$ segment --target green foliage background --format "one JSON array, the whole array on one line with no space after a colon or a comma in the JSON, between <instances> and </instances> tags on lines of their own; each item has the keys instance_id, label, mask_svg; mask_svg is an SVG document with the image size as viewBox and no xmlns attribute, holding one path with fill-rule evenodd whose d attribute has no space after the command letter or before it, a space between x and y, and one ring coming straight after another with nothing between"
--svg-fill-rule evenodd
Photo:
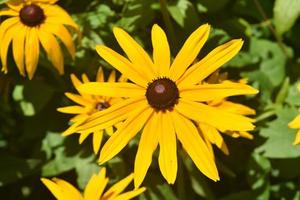
<instances>
[{"instance_id":1,"label":"green foliage background","mask_svg":"<svg viewBox=\"0 0 300 200\"><path fill-rule=\"evenodd\" d=\"M296 88L300 75L300 23L298 19L300 12L300 0L162 0L62 0L58 3L69 12L80 26L83 33L83 39L77 47L77 56L74 62L66 56L66 74L60 77L42 53L35 78L31 81L19 76L16 68L10 67L8 75L0 74L0 199L31 199L52 199L51 194L41 183L39 178L57 176L65 179L82 189L91 175L99 170L99 166L95 163L96 157L92 154L91 140L87 140L82 146L78 146L78 135L62 138L59 134L67 128L69 116L57 112L55 108L72 104L64 96L65 91L74 91L69 77L70 73L81 74L86 72L93 81L99 65L104 66L107 73L112 69L96 54L95 45L103 43L121 52L112 34L112 27L117 26L124 28L145 47L148 52L152 52L150 33L152 25L156 23L163 27L167 32L174 56L184 41L195 28L204 23L210 23L213 28L209 41L199 56L199 59L215 46L233 38L244 38L245 44L240 54L221 70L228 72L231 79L248 78L251 84L260 89L260 94L254 97L237 99L257 110L257 129L253 132L255 140L225 138L230 150L230 156L223 155L219 150L215 149L217 161L222 181L215 183L204 177L187 157L183 151L179 151L179 168L177 180L174 186L169 185L162 179L155 158L144 184L148 188L146 193L138 199L143 200L189 200L214 199L229 200L275 199L300 200L300 146L292 146L296 131L288 128L287 123L297 115L300 104L300 93ZM137 147L137 141L132 141L121 154L106 165L112 183L130 173L133 168L134 158ZM14 66L11 56L10 65ZM0 7L5 7L1 0Z\"/></svg>"}]
</instances>

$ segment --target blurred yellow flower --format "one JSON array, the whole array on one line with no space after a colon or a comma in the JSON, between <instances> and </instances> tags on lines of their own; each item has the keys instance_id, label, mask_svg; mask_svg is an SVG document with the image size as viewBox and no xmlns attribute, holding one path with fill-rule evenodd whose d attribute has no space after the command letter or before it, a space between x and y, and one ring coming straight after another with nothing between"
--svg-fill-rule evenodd
<instances>
[{"instance_id":1,"label":"blurred yellow flower","mask_svg":"<svg viewBox=\"0 0 300 200\"><path fill-rule=\"evenodd\" d=\"M73 59L75 56L75 49L72 37L64 25L74 28L74 30L79 31L79 29L67 12L57 5L54 4L59 0L11 0L5 4L9 7L0 11L0 16L7 16L9 17L0 24L0 49L2 65L2 70L6 73L8 72L7 59L7 55L10 43L12 43L13 57L21 75L25 76L27 72L27 76L32 79L37 68L40 50L39 42L41 44L47 54L49 59L61 75L64 73L64 60L62 51L57 40L57 37L66 46Z\"/></svg>"},{"instance_id":2,"label":"blurred yellow flower","mask_svg":"<svg viewBox=\"0 0 300 200\"><path fill-rule=\"evenodd\" d=\"M295 129L300 129L300 115L299 115L287 125L290 126L288 127ZM300 144L300 130L298 130L296 137L293 144L296 145ZM300 92L300 83L297 88Z\"/></svg>"},{"instance_id":3,"label":"blurred yellow flower","mask_svg":"<svg viewBox=\"0 0 300 200\"><path fill-rule=\"evenodd\" d=\"M70 120L72 124L68 130L62 135L66 136L75 133L70 130L74 130L77 125L83 123L93 114L98 111L101 111L106 109L120 100L120 98L115 98L107 97L96 95L83 94L77 89L84 83L89 83L90 81L86 75L87 74L82 74L82 82L72 73L71 78L72 82L75 88L79 93L79 95L68 92L64 94L71 100L79 105L63 107L58 109L59 112L70 114L74 114L77 115ZM93 149L96 155L98 153L102 141L104 130L100 129L92 132L88 131L80 133L79 141L80 145L91 133L93 136ZM96 79L97 82L104 82L104 74L102 68L100 67L97 74ZM114 70L109 74L108 82L112 82L112 83L116 81L116 74ZM105 130L108 135L112 135L113 131L113 126L105 127ZM125 80L122 76L118 81L124 82Z\"/></svg>"},{"instance_id":4,"label":"blurred yellow flower","mask_svg":"<svg viewBox=\"0 0 300 200\"><path fill-rule=\"evenodd\" d=\"M135 161L134 174L135 187L139 187L144 179L152 160L152 155L159 144L159 166L162 174L169 184L174 184L177 174L177 138L181 143L183 147L203 174L215 181L220 180L214 159L205 143L199 134L197 127L194 122L207 124L223 131L249 131L254 129L253 120L242 115L222 110L206 104L206 102L237 95L256 94L257 90L245 84L226 82L218 84L202 84L202 81L237 54L241 48L243 43L242 39L235 39L212 50L208 55L198 62L193 63L209 36L210 26L206 24L195 30L187 40L171 64L170 48L165 33L157 24L152 27L153 61L138 43L123 30L119 28L114 28L114 34L118 42L127 55L129 60L106 46L100 45L96 47L99 55L129 79L132 83L87 83L79 87L80 91L88 94L127 98L103 111L95 113L83 124L75 129L80 132L87 131L93 131L108 127L124 120L124 122L110 138L103 147L100 153L99 163L103 163L109 160L119 153L138 132L143 128Z\"/></svg>"},{"instance_id":5,"label":"blurred yellow flower","mask_svg":"<svg viewBox=\"0 0 300 200\"><path fill-rule=\"evenodd\" d=\"M51 180L43 178L41 180L53 194L57 200L129 200L139 195L145 191L145 188L142 188L130 191L131 192L122 193L125 189L130 183L134 179L132 174L117 183L104 193L104 191L107 185L109 180L106 176L106 170L102 169L97 175L93 175L89 181L84 191L83 195L73 186L69 183L63 180L56 178L54 178Z\"/></svg>"}]
</instances>

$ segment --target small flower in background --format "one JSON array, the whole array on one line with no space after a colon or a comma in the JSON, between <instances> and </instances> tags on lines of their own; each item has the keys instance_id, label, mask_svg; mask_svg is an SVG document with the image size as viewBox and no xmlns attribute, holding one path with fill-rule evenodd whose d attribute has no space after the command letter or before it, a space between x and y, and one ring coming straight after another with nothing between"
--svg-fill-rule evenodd
<instances>
[{"instance_id":1,"label":"small flower in background","mask_svg":"<svg viewBox=\"0 0 300 200\"><path fill-rule=\"evenodd\" d=\"M287 125L290 126L288 127L295 129L300 129L300 115L299 115ZM296 137L293 144L296 145L300 144L300 130L298 130ZM300 92L300 83L297 88Z\"/></svg>"},{"instance_id":2,"label":"small flower in background","mask_svg":"<svg viewBox=\"0 0 300 200\"><path fill-rule=\"evenodd\" d=\"M87 83L79 87L80 92L88 94L127 98L103 111L95 113L83 124L75 128L77 132L94 131L108 127L120 122L124 122L102 147L99 160L101 164L109 160L119 153L138 132L143 129L135 161L134 174L135 187L139 187L144 179L152 160L152 155L159 144L159 166L162 174L169 184L174 184L177 174L177 139L179 140L200 171L212 180L217 181L219 177L213 156L204 141L201 137L195 123L204 123L223 131L236 131L241 132L254 130L253 119L241 115L217 108L206 103L207 102L222 99L231 96L249 94L257 94L257 90L245 84L228 82L224 82L216 84L201 84L205 79L238 53L242 46L243 41L239 39L233 40L216 48L199 62L192 64L202 47L208 39L210 29L210 25L203 25L193 32L171 64L170 48L165 33L158 25L154 25L152 29L153 57L154 63L140 45L123 30L119 28L114 28L114 34L118 42L127 55L129 60L109 48L102 45L96 47L101 57L127 77L133 83Z\"/></svg>"},{"instance_id":3,"label":"small flower in background","mask_svg":"<svg viewBox=\"0 0 300 200\"><path fill-rule=\"evenodd\" d=\"M122 193L131 182L134 179L132 174L117 183L104 193L104 191L107 185L109 180L106 176L106 171L104 167L97 175L93 175L89 181L84 191L83 195L73 186L69 183L63 180L56 178L54 178L51 180L43 178L41 180L58 200L128 200L133 198L139 195L145 191L144 187L124 193Z\"/></svg>"},{"instance_id":4,"label":"small flower in background","mask_svg":"<svg viewBox=\"0 0 300 200\"><path fill-rule=\"evenodd\" d=\"M223 131L216 128L210 125L203 123L198 123L200 133L202 137L203 137L213 154L212 144L216 145L224 154L228 155L229 151L227 146L220 132L221 132L232 137L237 138L241 137L249 139L253 139L253 137L250 133L242 131L241 132L237 131ZM225 99L217 99L212 101L207 102L207 104L218 109L236 114L243 115L256 115L256 111L244 105L232 102ZM223 82L229 82L234 83L234 82L227 80L227 73L220 73L217 71L210 76L204 83L206 82L210 84L219 84ZM242 79L239 82L246 85L247 81Z\"/></svg>"},{"instance_id":5,"label":"small flower in background","mask_svg":"<svg viewBox=\"0 0 300 200\"><path fill-rule=\"evenodd\" d=\"M70 27L79 32L79 27L74 22L67 12L57 5L54 4L59 0L16 0L14 1L9 1L5 4L9 7L0 11L0 16L10 16L0 24L0 40L1 42L0 47L2 66L2 70L6 73L8 72L7 59L7 55L10 44L12 42L13 57L21 75L26 76L26 72L30 80L32 79L36 70L38 64L40 49L39 42L47 53L49 59L61 75L64 73L64 60L62 51L57 40L57 38L61 40L68 50L74 60L75 54L75 49L72 37L66 28L65 25Z\"/></svg>"},{"instance_id":6,"label":"small flower in background","mask_svg":"<svg viewBox=\"0 0 300 200\"><path fill-rule=\"evenodd\" d=\"M76 76L72 74L71 77L72 82L75 88L80 94L66 93L65 94L68 98L79 105L63 107L58 109L59 112L70 114L74 114L77 115L70 120L72 124L68 130L63 133L64 136L67 136L73 133L75 133L71 131L74 130L78 124L82 124L93 114L97 112L97 111L101 111L106 109L120 100L120 98L113 98L95 95L83 94L77 89L84 83L89 83L90 81L86 75L87 74L82 74L82 82ZM79 141L80 145L91 133L93 136L93 149L96 155L99 151L102 140L104 131L103 129L99 129L92 132L88 131L80 133ZM100 67L97 73L96 80L98 82L104 82L104 74L102 68ZM109 74L108 82L112 83L116 81L116 74L114 70ZM112 135L113 131L113 126L105 127L105 130L108 135ZM124 82L126 80L121 76L118 81Z\"/></svg>"}]
</instances>

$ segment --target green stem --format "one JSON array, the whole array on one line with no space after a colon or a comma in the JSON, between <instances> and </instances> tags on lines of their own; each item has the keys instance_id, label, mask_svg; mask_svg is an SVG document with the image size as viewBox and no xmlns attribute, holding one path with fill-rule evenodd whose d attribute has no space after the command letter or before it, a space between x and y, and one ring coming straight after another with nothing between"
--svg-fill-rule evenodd
<instances>
[{"instance_id":1,"label":"green stem","mask_svg":"<svg viewBox=\"0 0 300 200\"><path fill-rule=\"evenodd\" d=\"M160 0L160 8L164 22L166 26L167 31L171 42L176 46L175 34L171 19L167 8L167 1L165 0Z\"/></svg>"},{"instance_id":2,"label":"green stem","mask_svg":"<svg viewBox=\"0 0 300 200\"><path fill-rule=\"evenodd\" d=\"M274 36L278 44L287 58L289 58L289 55L282 41L282 39L280 35L278 34L276 30L271 23L268 23L267 25L271 32ZM269 20L266 13L265 12L263 8L258 0L253 0L259 12L262 16L264 20L265 21L269 21Z\"/></svg>"}]
</instances>

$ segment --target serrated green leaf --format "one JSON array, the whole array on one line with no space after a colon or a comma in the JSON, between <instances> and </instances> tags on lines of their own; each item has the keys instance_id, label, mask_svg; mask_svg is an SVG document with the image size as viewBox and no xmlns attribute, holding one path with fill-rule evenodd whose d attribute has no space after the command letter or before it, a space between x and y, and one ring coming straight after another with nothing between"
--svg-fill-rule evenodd
<instances>
[{"instance_id":1,"label":"serrated green leaf","mask_svg":"<svg viewBox=\"0 0 300 200\"><path fill-rule=\"evenodd\" d=\"M268 127L262 128L259 134L267 140L255 151L262 153L265 157L272 158L294 158L300 156L300 146L294 146L293 144L296 134L296 130L288 128L288 124L298 113L295 108L288 108L286 107L277 111L277 119L273 121L268 123Z\"/></svg>"},{"instance_id":2,"label":"serrated green leaf","mask_svg":"<svg viewBox=\"0 0 300 200\"><path fill-rule=\"evenodd\" d=\"M298 88L299 82L296 82L296 83L292 85L289 89L288 94L285 100L285 102L293 106L300 106L300 92Z\"/></svg>"}]
</instances>

